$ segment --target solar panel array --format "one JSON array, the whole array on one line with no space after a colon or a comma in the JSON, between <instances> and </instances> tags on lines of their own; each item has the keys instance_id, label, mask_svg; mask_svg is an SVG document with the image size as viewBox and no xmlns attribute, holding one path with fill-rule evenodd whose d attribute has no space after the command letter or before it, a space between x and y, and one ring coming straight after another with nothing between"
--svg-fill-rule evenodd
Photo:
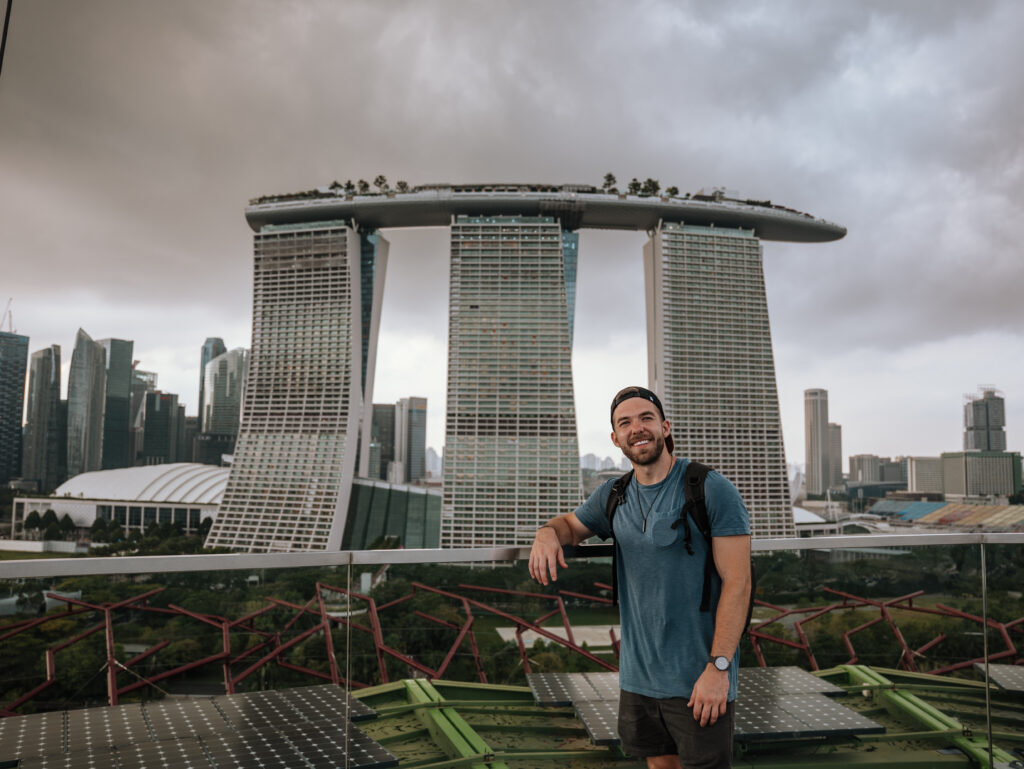
<instances>
[{"instance_id":1,"label":"solar panel array","mask_svg":"<svg viewBox=\"0 0 1024 769\"><path fill-rule=\"evenodd\" d=\"M19 759L21 769L139 769L156 767L178 769L248 769L266 766L309 769L329 769L348 766L369 769L397 766L397 759L358 728L346 722L375 718L376 712L335 685L328 685L275 691L247 693L203 699L180 699L0 719L0 761Z\"/></svg>"},{"instance_id":2,"label":"solar panel array","mask_svg":"<svg viewBox=\"0 0 1024 769\"><path fill-rule=\"evenodd\" d=\"M752 741L804 737L815 737L840 734L851 735L884 732L884 727L829 698L845 693L843 689L796 667L741 668L739 672L739 697L736 703L735 737ZM593 743L599 745L617 745L618 673L544 673L527 675L537 703L544 705L573 706Z\"/></svg>"},{"instance_id":3,"label":"solar panel array","mask_svg":"<svg viewBox=\"0 0 1024 769\"><path fill-rule=\"evenodd\" d=\"M1024 666L1004 664L993 664L989 663L989 677L1000 689L1020 695L1024 695ZM984 675L984 664L976 663L975 668Z\"/></svg>"}]
</instances>

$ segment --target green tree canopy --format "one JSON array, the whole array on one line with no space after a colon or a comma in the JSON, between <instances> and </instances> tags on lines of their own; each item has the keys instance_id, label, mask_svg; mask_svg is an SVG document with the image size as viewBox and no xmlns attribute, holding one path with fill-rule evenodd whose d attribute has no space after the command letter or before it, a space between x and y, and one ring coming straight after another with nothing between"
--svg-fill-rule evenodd
<instances>
[{"instance_id":1,"label":"green tree canopy","mask_svg":"<svg viewBox=\"0 0 1024 769\"><path fill-rule=\"evenodd\" d=\"M58 523L58 519L56 513L51 509L47 509L41 519L41 527L45 529L52 524Z\"/></svg>"},{"instance_id":2,"label":"green tree canopy","mask_svg":"<svg viewBox=\"0 0 1024 769\"><path fill-rule=\"evenodd\" d=\"M63 535L61 531L59 523L55 522L47 526L43 535L43 539L50 541L59 540L63 539Z\"/></svg>"},{"instance_id":3,"label":"green tree canopy","mask_svg":"<svg viewBox=\"0 0 1024 769\"><path fill-rule=\"evenodd\" d=\"M38 511L33 510L24 518L24 528L27 530L37 530L41 528L41 519Z\"/></svg>"}]
</instances>

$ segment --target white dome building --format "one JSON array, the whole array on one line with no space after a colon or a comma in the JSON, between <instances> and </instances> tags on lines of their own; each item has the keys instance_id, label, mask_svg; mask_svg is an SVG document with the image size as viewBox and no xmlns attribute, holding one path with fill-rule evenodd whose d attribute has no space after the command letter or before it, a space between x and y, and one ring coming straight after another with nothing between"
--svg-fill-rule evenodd
<instances>
[{"instance_id":1,"label":"white dome building","mask_svg":"<svg viewBox=\"0 0 1024 769\"><path fill-rule=\"evenodd\" d=\"M41 515L52 509L60 519L67 513L78 528L90 528L98 517L115 521L129 530L150 528L165 523L180 523L186 532L197 531L202 520L215 517L227 482L230 468L195 463L173 463L81 473L59 486L50 497L19 497L14 500L14 518L15 530L33 510Z\"/></svg>"}]
</instances>

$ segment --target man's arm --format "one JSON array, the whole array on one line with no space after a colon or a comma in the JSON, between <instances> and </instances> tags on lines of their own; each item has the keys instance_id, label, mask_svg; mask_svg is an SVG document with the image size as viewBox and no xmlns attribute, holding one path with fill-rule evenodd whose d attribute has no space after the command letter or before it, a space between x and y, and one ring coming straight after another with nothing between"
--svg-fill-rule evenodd
<instances>
[{"instance_id":1,"label":"man's arm","mask_svg":"<svg viewBox=\"0 0 1024 769\"><path fill-rule=\"evenodd\" d=\"M711 650L711 657L722 656L732 659L737 650L745 626L750 596L751 583L750 566L750 535L738 535L712 538L712 549L715 567L722 580L722 587L715 618L715 627ZM703 726L712 723L725 714L729 687L729 672L718 670L709 662L695 684L688 706L693 708L693 716Z\"/></svg>"},{"instance_id":2,"label":"man's arm","mask_svg":"<svg viewBox=\"0 0 1024 769\"><path fill-rule=\"evenodd\" d=\"M576 545L594 535L577 517L574 512L553 518L536 532L529 559L529 575L543 585L547 585L549 574L552 581L557 581L557 567L568 568L562 550L562 545Z\"/></svg>"}]
</instances>

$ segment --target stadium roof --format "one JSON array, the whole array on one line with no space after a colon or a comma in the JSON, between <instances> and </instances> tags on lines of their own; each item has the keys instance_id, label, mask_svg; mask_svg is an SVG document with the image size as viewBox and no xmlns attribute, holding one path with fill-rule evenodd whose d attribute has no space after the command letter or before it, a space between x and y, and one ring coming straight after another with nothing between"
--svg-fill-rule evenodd
<instances>
[{"instance_id":1,"label":"stadium roof","mask_svg":"<svg viewBox=\"0 0 1024 769\"><path fill-rule=\"evenodd\" d=\"M845 236L847 228L771 202L726 197L722 192L681 196L613 194L588 185L495 184L423 185L401 193L390 191L385 194L347 194L340 185L297 193L265 196L252 200L246 210L247 222L255 232L268 225L285 226L329 221L346 222L352 219L365 228L448 226L454 216L556 216L567 231L585 228L651 231L662 221L750 229L761 239L800 242L820 242L837 240Z\"/></svg>"},{"instance_id":2,"label":"stadium roof","mask_svg":"<svg viewBox=\"0 0 1024 769\"><path fill-rule=\"evenodd\" d=\"M149 502L201 504L219 504L227 482L230 468L196 463L172 463L83 473L70 479L56 489L52 496L107 500Z\"/></svg>"}]
</instances>

